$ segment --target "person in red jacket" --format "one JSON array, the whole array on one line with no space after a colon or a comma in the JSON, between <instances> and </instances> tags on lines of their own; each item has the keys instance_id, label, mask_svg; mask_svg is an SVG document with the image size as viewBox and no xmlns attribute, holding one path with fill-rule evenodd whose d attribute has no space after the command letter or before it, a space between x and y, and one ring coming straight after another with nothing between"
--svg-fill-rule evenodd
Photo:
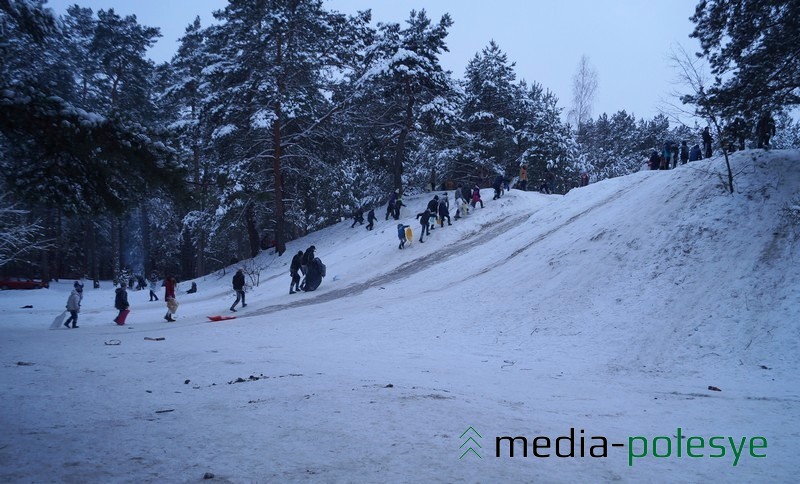
<instances>
[{"instance_id":1,"label":"person in red jacket","mask_svg":"<svg viewBox=\"0 0 800 484\"><path fill-rule=\"evenodd\" d=\"M167 305L168 310L164 318L167 322L173 322L176 320L171 316L176 312L178 304L175 295L176 281L174 277L169 274L164 280L165 293L164 297Z\"/></svg>"}]
</instances>

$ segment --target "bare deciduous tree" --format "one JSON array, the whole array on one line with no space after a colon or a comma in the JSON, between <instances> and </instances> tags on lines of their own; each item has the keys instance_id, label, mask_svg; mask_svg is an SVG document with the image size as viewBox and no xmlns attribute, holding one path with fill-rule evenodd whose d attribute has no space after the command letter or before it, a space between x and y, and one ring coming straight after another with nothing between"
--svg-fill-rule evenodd
<instances>
[{"instance_id":1,"label":"bare deciduous tree","mask_svg":"<svg viewBox=\"0 0 800 484\"><path fill-rule=\"evenodd\" d=\"M580 133L581 126L591 118L594 101L598 83L596 70L592 67L587 56L583 55L579 62L577 70L573 78L573 105L568 114L568 122L575 126L576 130Z\"/></svg>"},{"instance_id":2,"label":"bare deciduous tree","mask_svg":"<svg viewBox=\"0 0 800 484\"><path fill-rule=\"evenodd\" d=\"M51 241L40 239L43 231L39 221L29 222L25 220L30 211L18 209L16 205L10 202L4 193L0 198L0 267L19 259L22 255L32 251L42 250L51 247Z\"/></svg>"},{"instance_id":3,"label":"bare deciduous tree","mask_svg":"<svg viewBox=\"0 0 800 484\"><path fill-rule=\"evenodd\" d=\"M673 103L666 103L672 112L669 116L680 122L680 114L700 117L708 122L714 129L717 140L723 140L723 129L720 108L714 104L708 95L707 88L709 81L700 59L690 54L680 45L672 49L670 59L677 72L677 82L689 88L690 94L673 93L680 101L682 105L693 106L693 112ZM727 148L723 142L718 142L726 162L727 172L727 188L730 193L734 193L734 176L730 163Z\"/></svg>"}]
</instances>

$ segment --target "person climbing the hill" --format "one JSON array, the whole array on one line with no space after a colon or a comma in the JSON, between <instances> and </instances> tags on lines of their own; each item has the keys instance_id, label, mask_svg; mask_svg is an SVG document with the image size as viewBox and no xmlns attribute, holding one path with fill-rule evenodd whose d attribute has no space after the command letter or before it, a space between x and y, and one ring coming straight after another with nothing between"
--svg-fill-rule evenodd
<instances>
[{"instance_id":1,"label":"person climbing the hill","mask_svg":"<svg viewBox=\"0 0 800 484\"><path fill-rule=\"evenodd\" d=\"M411 226L400 223L401 224L397 224L397 234L400 241L398 248L403 249L406 242L407 242L406 233L406 228L408 228Z\"/></svg>"},{"instance_id":2,"label":"person climbing the hill","mask_svg":"<svg viewBox=\"0 0 800 484\"><path fill-rule=\"evenodd\" d=\"M498 174L495 178L492 186L494 190L493 200L499 199L502 195L502 191L504 179L502 175Z\"/></svg>"},{"instance_id":3,"label":"person climbing the hill","mask_svg":"<svg viewBox=\"0 0 800 484\"><path fill-rule=\"evenodd\" d=\"M373 230L374 226L374 222L378 219L375 216L374 209L370 209L368 213L367 219L368 223L366 227L367 230L369 231Z\"/></svg>"},{"instance_id":4,"label":"person climbing the hill","mask_svg":"<svg viewBox=\"0 0 800 484\"><path fill-rule=\"evenodd\" d=\"M472 189L471 202L472 207L476 208L478 203L480 203L481 207L481 208L485 208L481 198L480 187L476 184Z\"/></svg>"},{"instance_id":5,"label":"person climbing the hill","mask_svg":"<svg viewBox=\"0 0 800 484\"><path fill-rule=\"evenodd\" d=\"M398 196L397 200L395 201L393 215L394 220L399 220L400 216L400 209L405 206L406 206L403 202L402 198Z\"/></svg>"},{"instance_id":6,"label":"person climbing the hill","mask_svg":"<svg viewBox=\"0 0 800 484\"><path fill-rule=\"evenodd\" d=\"M293 257L290 266L290 272L291 278L290 289L289 294L293 294L300 291L300 282L301 278L299 272L301 268L303 256L303 251L298 251Z\"/></svg>"},{"instance_id":7,"label":"person climbing the hill","mask_svg":"<svg viewBox=\"0 0 800 484\"><path fill-rule=\"evenodd\" d=\"M420 220L421 230L419 242L424 243L423 239L427 231L427 235L430 236L429 222L432 215L429 209L427 207L423 212L416 215L416 218Z\"/></svg>"},{"instance_id":8,"label":"person climbing the hill","mask_svg":"<svg viewBox=\"0 0 800 484\"><path fill-rule=\"evenodd\" d=\"M354 228L355 224L358 223L361 225L365 224L364 223L364 219L363 210L359 207L355 212L353 216L353 222L350 228Z\"/></svg>"},{"instance_id":9,"label":"person climbing the hill","mask_svg":"<svg viewBox=\"0 0 800 484\"><path fill-rule=\"evenodd\" d=\"M457 220L462 217L466 215L466 213L460 213L467 210L466 206L467 204L463 196L463 188L461 184L458 185L454 192L455 214L454 219Z\"/></svg>"},{"instance_id":10,"label":"person climbing the hill","mask_svg":"<svg viewBox=\"0 0 800 484\"><path fill-rule=\"evenodd\" d=\"M399 195L399 189L395 189L390 196L388 200L387 205L385 220L388 220L389 217L394 215L395 209L395 203Z\"/></svg>"},{"instance_id":11,"label":"person climbing the hill","mask_svg":"<svg viewBox=\"0 0 800 484\"><path fill-rule=\"evenodd\" d=\"M450 218L449 211L449 198L447 193L445 191L439 201L438 208L438 219L441 227L443 227L446 218L448 225L452 225Z\"/></svg>"},{"instance_id":12,"label":"person climbing the hill","mask_svg":"<svg viewBox=\"0 0 800 484\"><path fill-rule=\"evenodd\" d=\"M436 229L435 228L436 217L438 212L439 198L437 194L427 203L427 210L431 213L430 230Z\"/></svg>"}]
</instances>

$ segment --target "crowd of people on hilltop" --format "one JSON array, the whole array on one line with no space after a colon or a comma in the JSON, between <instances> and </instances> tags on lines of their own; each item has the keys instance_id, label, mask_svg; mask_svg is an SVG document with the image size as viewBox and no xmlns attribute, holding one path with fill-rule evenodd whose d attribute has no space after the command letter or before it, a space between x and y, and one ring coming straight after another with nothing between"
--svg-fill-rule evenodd
<instances>
[{"instance_id":1,"label":"crowd of people on hilltop","mask_svg":"<svg viewBox=\"0 0 800 484\"><path fill-rule=\"evenodd\" d=\"M686 140L682 141L680 145L673 141L665 141L661 150L653 149L647 164L651 170L665 170L679 166L677 165L712 157L713 153L713 137L708 126L701 132L702 149L699 144L695 144L690 148ZM746 140L750 133L746 123L742 118L738 117L724 127L722 135L723 139L719 145L723 145L728 153L745 149ZM762 149L769 149L771 139L776 133L775 120L769 112L764 112L759 118L755 127L755 136L757 148Z\"/></svg>"}]
</instances>

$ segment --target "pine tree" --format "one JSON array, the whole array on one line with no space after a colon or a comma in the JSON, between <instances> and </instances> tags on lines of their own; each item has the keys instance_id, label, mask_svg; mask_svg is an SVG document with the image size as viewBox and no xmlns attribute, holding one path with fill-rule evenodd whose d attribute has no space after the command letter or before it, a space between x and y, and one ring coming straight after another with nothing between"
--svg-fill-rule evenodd
<instances>
[{"instance_id":1,"label":"pine tree","mask_svg":"<svg viewBox=\"0 0 800 484\"><path fill-rule=\"evenodd\" d=\"M797 45L800 38L800 3L795 0L749 0L745 2L733 0L704 0L699 3L692 18L695 28L691 35L700 41L703 56L708 60L716 80L708 92L711 103L721 108L723 117L733 119L737 113L758 114L764 109L777 109L800 104L800 57L797 53Z\"/></svg>"}]
</instances>

